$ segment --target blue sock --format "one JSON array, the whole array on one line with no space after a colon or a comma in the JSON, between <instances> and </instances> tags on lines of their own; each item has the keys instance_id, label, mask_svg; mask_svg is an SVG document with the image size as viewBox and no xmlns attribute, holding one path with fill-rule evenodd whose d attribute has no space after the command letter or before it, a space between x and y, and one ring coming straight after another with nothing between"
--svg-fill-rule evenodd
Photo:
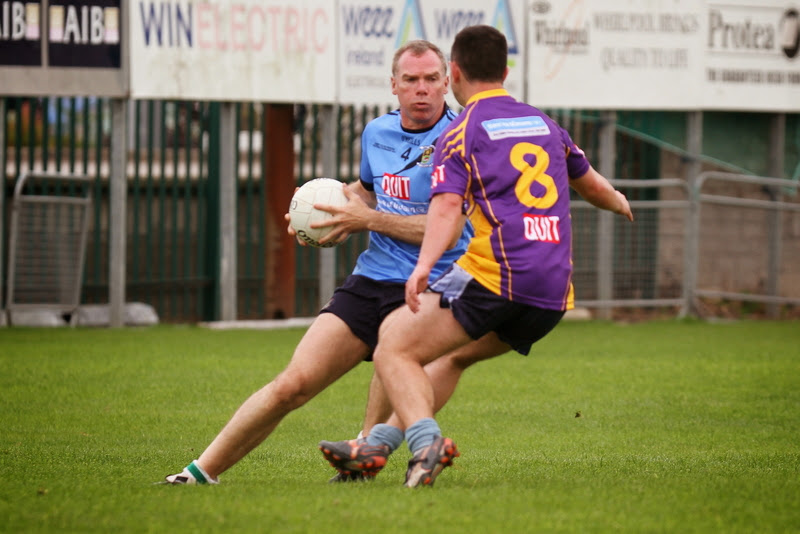
<instances>
[{"instance_id":1,"label":"blue sock","mask_svg":"<svg viewBox=\"0 0 800 534\"><path fill-rule=\"evenodd\" d=\"M408 427L405 433L405 437L411 452L414 453L420 449L429 446L435 439L441 435L441 431L435 419L431 418L423 418Z\"/></svg>"},{"instance_id":2,"label":"blue sock","mask_svg":"<svg viewBox=\"0 0 800 534\"><path fill-rule=\"evenodd\" d=\"M388 445L393 453L401 444L404 438L403 431L396 427L386 424L376 424L371 430L367 438L367 443L370 445Z\"/></svg>"}]
</instances>

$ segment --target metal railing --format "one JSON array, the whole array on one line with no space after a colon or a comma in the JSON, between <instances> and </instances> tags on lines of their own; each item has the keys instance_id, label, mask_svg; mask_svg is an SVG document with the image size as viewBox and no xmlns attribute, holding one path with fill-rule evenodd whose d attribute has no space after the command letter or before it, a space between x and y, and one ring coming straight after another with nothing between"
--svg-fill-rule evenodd
<instances>
[{"instance_id":1,"label":"metal railing","mask_svg":"<svg viewBox=\"0 0 800 534\"><path fill-rule=\"evenodd\" d=\"M688 282L692 290L691 300L686 306L697 307L697 299L708 298L770 304L767 309L770 316L778 316L778 305L800 305L800 276L797 266L800 261L800 203L797 198L800 183L791 180L709 171L699 175L694 184L696 207L692 214L690 240L686 247L692 258ZM708 192L714 182L718 183L716 192ZM733 187L739 186L737 197L732 194ZM796 199L791 202L782 200L784 196Z\"/></svg>"},{"instance_id":2,"label":"metal railing","mask_svg":"<svg viewBox=\"0 0 800 534\"><path fill-rule=\"evenodd\" d=\"M685 262L683 251L687 236L690 232L688 215L690 206L689 190L686 181L676 178L644 180L612 180L613 185L625 193L628 198L635 216L634 224L615 216L612 228L613 238L605 241L612 243L613 251L609 254L600 254L596 220L603 215L601 211L582 200L572 200L574 277L576 306L592 308L643 307L681 307L685 302L684 283ZM604 286L610 284L611 291L603 291ZM602 298L603 293L610 294L610 298Z\"/></svg>"}]
</instances>

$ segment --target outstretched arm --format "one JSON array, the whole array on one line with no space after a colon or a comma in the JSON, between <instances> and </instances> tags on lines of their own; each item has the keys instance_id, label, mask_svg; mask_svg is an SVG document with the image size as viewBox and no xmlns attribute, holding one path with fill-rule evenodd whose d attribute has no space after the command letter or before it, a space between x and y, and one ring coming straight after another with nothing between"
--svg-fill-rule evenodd
<instances>
[{"instance_id":1,"label":"outstretched arm","mask_svg":"<svg viewBox=\"0 0 800 534\"><path fill-rule=\"evenodd\" d=\"M374 192L368 191L361 185L360 180L347 185L343 185L345 194L348 199L348 203L342 207L319 204L314 206L335 215L329 220L312 224L311 228L322 228L331 227L332 231L321 239L319 243L338 242L343 241L351 234L367 231L374 231L386 235L395 239L417 245L421 244L425 226L425 215L413 215L407 216L380 212L375 209L376 201ZM288 234L294 237L296 233L290 224L286 226ZM290 218L288 213L283 217L289 224ZM305 242L298 239L299 244L305 246Z\"/></svg>"},{"instance_id":2,"label":"outstretched arm","mask_svg":"<svg viewBox=\"0 0 800 534\"><path fill-rule=\"evenodd\" d=\"M312 224L313 228L331 227L331 232L321 239L321 243L333 241L337 242L345 239L351 234L367 231L377 232L397 240L417 245L421 244L425 229L426 215L400 215L377 211L374 207L376 206L375 193L364 189L360 181L356 181L345 187L345 193L348 198L348 203L340 207L325 205L315 205L315 207L331 213L333 217L327 221Z\"/></svg>"},{"instance_id":3,"label":"outstretched arm","mask_svg":"<svg viewBox=\"0 0 800 534\"><path fill-rule=\"evenodd\" d=\"M570 179L570 186L584 199L596 207L610 211L625 216L628 220L633 221L633 217L629 203L625 195L614 189L610 182L591 166L588 171L582 176L576 179Z\"/></svg>"}]
</instances>

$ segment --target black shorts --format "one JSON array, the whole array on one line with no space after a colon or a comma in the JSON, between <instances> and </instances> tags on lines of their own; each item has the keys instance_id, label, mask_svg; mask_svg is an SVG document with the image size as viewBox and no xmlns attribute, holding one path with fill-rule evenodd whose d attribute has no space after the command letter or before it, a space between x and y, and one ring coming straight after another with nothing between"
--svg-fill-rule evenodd
<instances>
[{"instance_id":1,"label":"black shorts","mask_svg":"<svg viewBox=\"0 0 800 534\"><path fill-rule=\"evenodd\" d=\"M451 309L455 318L473 339L478 339L489 332L494 331L502 341L508 344L516 351L524 355L528 354L533 343L541 339L559 323L565 312L560 310L545 309L511 301L486 289L458 265L453 264L443 275L430 285L430 290L441 294L440 307Z\"/></svg>"},{"instance_id":2,"label":"black shorts","mask_svg":"<svg viewBox=\"0 0 800 534\"><path fill-rule=\"evenodd\" d=\"M384 319L393 311L405 303L405 283L377 281L360 275L349 275L341 287L337 288L329 301L319 313L332 313L344 321L356 336L374 350L377 344L379 328ZM370 353L368 361L373 358Z\"/></svg>"}]
</instances>

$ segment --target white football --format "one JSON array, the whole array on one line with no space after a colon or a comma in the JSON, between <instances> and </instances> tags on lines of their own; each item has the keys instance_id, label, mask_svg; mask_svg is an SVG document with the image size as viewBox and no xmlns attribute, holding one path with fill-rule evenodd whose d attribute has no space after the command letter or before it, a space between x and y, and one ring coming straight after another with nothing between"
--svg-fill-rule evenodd
<instances>
[{"instance_id":1,"label":"white football","mask_svg":"<svg viewBox=\"0 0 800 534\"><path fill-rule=\"evenodd\" d=\"M344 206L348 201L343 191L343 183L337 180L329 178L316 178L305 183L296 191L291 201L289 211L291 227L297 232L297 236L309 245L317 247L331 247L339 244L333 241L320 246L319 240L330 232L333 227L317 228L310 228L311 224L332 218L333 214L313 208L314 204L323 204L337 206Z\"/></svg>"}]
</instances>

